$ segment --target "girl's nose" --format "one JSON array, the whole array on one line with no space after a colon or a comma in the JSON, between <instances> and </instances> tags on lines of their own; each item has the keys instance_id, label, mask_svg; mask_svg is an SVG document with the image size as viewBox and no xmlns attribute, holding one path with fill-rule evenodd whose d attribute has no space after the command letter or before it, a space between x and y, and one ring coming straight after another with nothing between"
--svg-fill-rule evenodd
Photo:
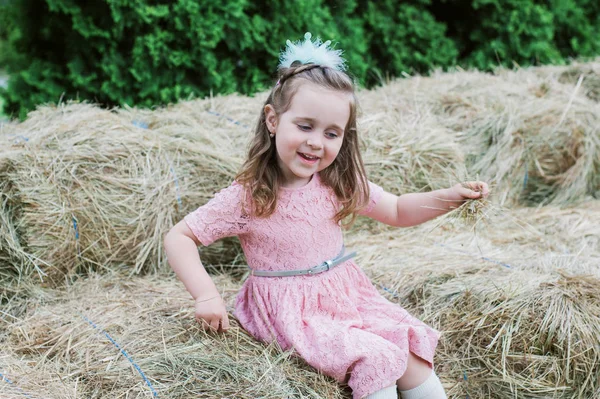
<instances>
[{"instance_id":1,"label":"girl's nose","mask_svg":"<svg viewBox=\"0 0 600 399\"><path fill-rule=\"evenodd\" d=\"M322 142L318 139L314 138L311 138L307 139L307 145L311 147L312 148L319 150L322 149Z\"/></svg>"}]
</instances>

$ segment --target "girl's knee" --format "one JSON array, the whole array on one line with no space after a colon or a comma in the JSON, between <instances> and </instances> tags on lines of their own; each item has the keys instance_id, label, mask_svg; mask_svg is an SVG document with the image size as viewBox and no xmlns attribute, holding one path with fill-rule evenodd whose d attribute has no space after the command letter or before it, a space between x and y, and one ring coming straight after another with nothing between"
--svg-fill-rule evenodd
<instances>
[{"instance_id":1,"label":"girl's knee","mask_svg":"<svg viewBox=\"0 0 600 399\"><path fill-rule=\"evenodd\" d=\"M405 373L397 381L397 385L400 390L408 390L416 387L426 381L433 371L431 365L426 361L415 355L411 352L409 352L409 356L407 362L407 367Z\"/></svg>"}]
</instances>

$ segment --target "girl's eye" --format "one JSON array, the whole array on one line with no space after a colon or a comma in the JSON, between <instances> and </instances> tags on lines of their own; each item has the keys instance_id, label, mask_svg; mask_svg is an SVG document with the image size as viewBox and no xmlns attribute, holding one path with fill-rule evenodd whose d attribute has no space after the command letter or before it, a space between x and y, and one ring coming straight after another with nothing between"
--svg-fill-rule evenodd
<instances>
[{"instance_id":1,"label":"girl's eye","mask_svg":"<svg viewBox=\"0 0 600 399\"><path fill-rule=\"evenodd\" d=\"M326 133L327 137L332 138L336 138L339 136L335 133L333 132L330 132Z\"/></svg>"},{"instance_id":2,"label":"girl's eye","mask_svg":"<svg viewBox=\"0 0 600 399\"><path fill-rule=\"evenodd\" d=\"M300 130L306 131L310 130L310 126L302 125L297 125Z\"/></svg>"}]
</instances>

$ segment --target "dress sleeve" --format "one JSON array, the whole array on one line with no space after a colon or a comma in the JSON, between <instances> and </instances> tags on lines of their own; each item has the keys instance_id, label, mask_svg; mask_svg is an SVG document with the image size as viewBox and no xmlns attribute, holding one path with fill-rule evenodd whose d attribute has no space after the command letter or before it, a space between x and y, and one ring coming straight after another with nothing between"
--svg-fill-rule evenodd
<instances>
[{"instance_id":1,"label":"dress sleeve","mask_svg":"<svg viewBox=\"0 0 600 399\"><path fill-rule=\"evenodd\" d=\"M249 218L244 211L243 206L244 193L243 186L234 181L230 186L220 191L207 203L184 217L185 222L203 246L208 246L219 239L232 236L237 236L246 232L248 226Z\"/></svg>"},{"instance_id":2,"label":"dress sleeve","mask_svg":"<svg viewBox=\"0 0 600 399\"><path fill-rule=\"evenodd\" d=\"M380 198L384 191L382 187L368 180L369 192L369 201L366 207L357 213L363 216L369 216L369 215L375 207Z\"/></svg>"}]
</instances>

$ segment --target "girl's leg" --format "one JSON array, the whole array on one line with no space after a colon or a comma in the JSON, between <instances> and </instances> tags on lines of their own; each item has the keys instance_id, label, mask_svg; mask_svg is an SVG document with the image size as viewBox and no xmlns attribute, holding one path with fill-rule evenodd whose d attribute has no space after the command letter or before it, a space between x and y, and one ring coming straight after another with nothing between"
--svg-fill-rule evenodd
<instances>
[{"instance_id":1,"label":"girl's leg","mask_svg":"<svg viewBox=\"0 0 600 399\"><path fill-rule=\"evenodd\" d=\"M397 381L397 385L400 390L408 390L417 387L427 380L433 371L428 362L418 357L409 351L409 355L407 363L407 367L405 373Z\"/></svg>"},{"instance_id":2,"label":"girl's leg","mask_svg":"<svg viewBox=\"0 0 600 399\"><path fill-rule=\"evenodd\" d=\"M402 399L447 399L444 389L439 379L430 367L428 363L409 352L406 372L397 382Z\"/></svg>"}]
</instances>

